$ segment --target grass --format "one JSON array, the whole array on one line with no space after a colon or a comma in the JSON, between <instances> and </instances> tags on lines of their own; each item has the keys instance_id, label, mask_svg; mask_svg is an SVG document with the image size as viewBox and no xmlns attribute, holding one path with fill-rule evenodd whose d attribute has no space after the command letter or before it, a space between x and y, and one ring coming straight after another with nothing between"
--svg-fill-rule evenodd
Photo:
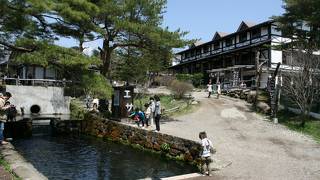
<instances>
[{"instance_id":1,"label":"grass","mask_svg":"<svg viewBox=\"0 0 320 180\"><path fill-rule=\"evenodd\" d=\"M312 118L307 119L304 127L302 127L300 126L301 118L300 116L295 114L291 112L285 111L280 111L278 114L279 123L280 123L286 126L290 129L304 134L309 135L315 139L316 141L320 143L320 120L319 120Z\"/></svg>"},{"instance_id":2,"label":"grass","mask_svg":"<svg viewBox=\"0 0 320 180\"><path fill-rule=\"evenodd\" d=\"M1 166L3 167L5 171L9 172L12 176L14 180L21 180L23 179L19 177L14 173L13 172L8 162L7 162L2 158L4 157L0 157L0 166Z\"/></svg>"},{"instance_id":3,"label":"grass","mask_svg":"<svg viewBox=\"0 0 320 180\"><path fill-rule=\"evenodd\" d=\"M160 96L161 105L163 109L168 110L178 107L180 107L177 111L171 112L166 112L165 114L168 116L176 116L178 115L192 112L195 108L194 105L189 105L189 99L173 99L175 98L171 95L160 95L159 98ZM144 104L149 102L149 98L152 97L147 95L143 95L139 94L134 100L134 103L136 107L140 107L139 108L144 110Z\"/></svg>"}]
</instances>

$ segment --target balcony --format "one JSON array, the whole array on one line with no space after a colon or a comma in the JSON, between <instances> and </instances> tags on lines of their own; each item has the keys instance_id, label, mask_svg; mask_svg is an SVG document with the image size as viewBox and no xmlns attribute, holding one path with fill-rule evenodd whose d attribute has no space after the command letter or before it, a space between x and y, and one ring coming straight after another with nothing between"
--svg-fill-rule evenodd
<instances>
[{"instance_id":1,"label":"balcony","mask_svg":"<svg viewBox=\"0 0 320 180\"><path fill-rule=\"evenodd\" d=\"M253 45L258 44L265 41L270 40L269 35L264 35L262 36L241 42L235 43L237 44L233 44L230 46L221 48L212 50L204 53L199 54L195 56L186 58L181 60L181 63L202 59L215 55L216 55L230 51L235 50L238 48L249 47Z\"/></svg>"}]
</instances>

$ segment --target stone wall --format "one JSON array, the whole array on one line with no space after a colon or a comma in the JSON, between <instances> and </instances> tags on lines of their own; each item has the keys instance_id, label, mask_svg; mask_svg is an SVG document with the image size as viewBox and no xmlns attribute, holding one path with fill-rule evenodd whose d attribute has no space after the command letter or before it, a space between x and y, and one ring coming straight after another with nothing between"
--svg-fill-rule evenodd
<instances>
[{"instance_id":1,"label":"stone wall","mask_svg":"<svg viewBox=\"0 0 320 180\"><path fill-rule=\"evenodd\" d=\"M197 142L169 135L146 130L135 127L118 122L100 118L94 115L90 114L82 121L57 121L53 123L54 132L59 134L72 133L80 133L108 139L112 140L112 141L128 143L134 145L139 145L144 148L147 149L162 153L170 157L177 159L182 160L193 163L199 163L199 153L202 146Z\"/></svg>"}]
</instances>

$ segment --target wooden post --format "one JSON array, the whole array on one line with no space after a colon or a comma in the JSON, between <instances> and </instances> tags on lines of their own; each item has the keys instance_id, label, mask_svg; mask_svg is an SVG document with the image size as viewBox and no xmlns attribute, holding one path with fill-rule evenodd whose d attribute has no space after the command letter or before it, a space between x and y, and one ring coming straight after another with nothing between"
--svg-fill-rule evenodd
<instances>
[{"instance_id":1,"label":"wooden post","mask_svg":"<svg viewBox=\"0 0 320 180\"><path fill-rule=\"evenodd\" d=\"M255 110L257 108L257 104L259 92L260 82L260 75L261 71L260 73L259 61L260 53L257 49L256 54L255 61L256 77L255 81L257 82L255 82L256 86L256 93L254 102L254 106Z\"/></svg>"}]
</instances>

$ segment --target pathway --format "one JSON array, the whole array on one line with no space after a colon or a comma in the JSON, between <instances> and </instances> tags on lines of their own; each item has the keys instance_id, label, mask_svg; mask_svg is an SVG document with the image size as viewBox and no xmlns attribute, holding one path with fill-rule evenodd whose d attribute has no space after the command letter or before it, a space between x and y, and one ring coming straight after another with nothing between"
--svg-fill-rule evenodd
<instances>
[{"instance_id":1,"label":"pathway","mask_svg":"<svg viewBox=\"0 0 320 180\"><path fill-rule=\"evenodd\" d=\"M223 97L219 99L213 98L206 98L206 93L197 91L194 95L196 100L200 101L200 107L197 111L187 115L176 117L177 121L163 122L161 126L161 132L193 140L199 141L198 134L201 131L206 131L210 139L212 139L217 149L217 153L215 157L217 161L216 165L223 166L227 166L218 171L214 172L217 179L288 179L320 179L320 145L309 137L296 132L291 131L279 124L275 125L264 117L250 111L250 105L241 100L227 97Z\"/></svg>"}]
</instances>

